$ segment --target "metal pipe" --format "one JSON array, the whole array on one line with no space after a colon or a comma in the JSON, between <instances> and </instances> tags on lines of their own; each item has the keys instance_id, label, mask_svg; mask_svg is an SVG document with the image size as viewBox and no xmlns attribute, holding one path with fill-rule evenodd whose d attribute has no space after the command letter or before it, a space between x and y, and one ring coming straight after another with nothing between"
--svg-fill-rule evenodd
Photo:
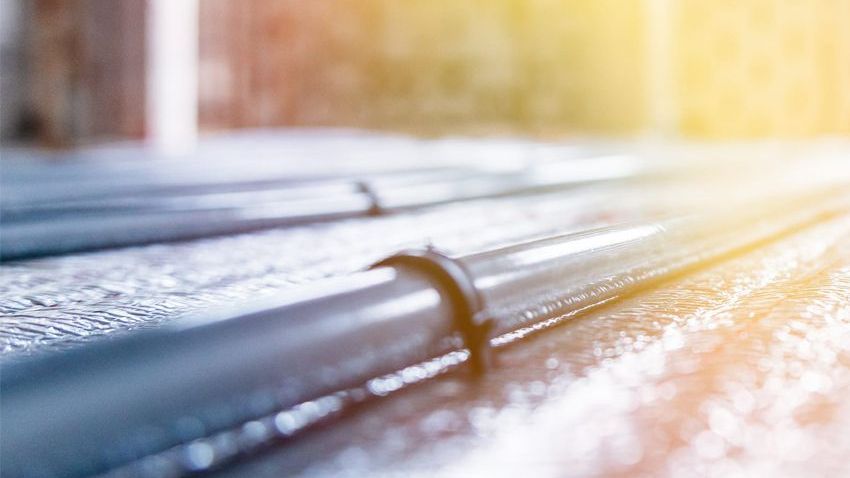
<instances>
[{"instance_id":1,"label":"metal pipe","mask_svg":"<svg viewBox=\"0 0 850 478\"><path fill-rule=\"evenodd\" d=\"M22 211L5 211L0 236L0 260L7 260L96 249L194 238L368 215L378 212L389 213L409 209L466 200L542 191L595 182L637 177L641 171L632 157L608 157L585 161L570 161L533 167L519 172L478 174L474 176L452 176L440 179L404 181L374 178L361 182L359 189L350 184L345 190L331 184L310 194L307 189L248 194L241 196L214 194L166 198L151 197L144 208L137 203L89 204L87 209L54 209Z\"/></svg>"},{"instance_id":2,"label":"metal pipe","mask_svg":"<svg viewBox=\"0 0 850 478\"><path fill-rule=\"evenodd\" d=\"M378 268L310 287L306 290L245 311L191 319L82 348L6 366L2 375L0 458L9 476L83 476L106 471L168 448L320 396L462 347L456 307L444 283L417 267L399 265ZM766 241L834 215L847 212L847 197L821 193L746 209L745 213L670 219L651 223L629 224L551 238L453 259L465 270L483 300L482 316L490 320L494 334L509 334L551 318L607 301L674 274Z\"/></svg>"},{"instance_id":3,"label":"metal pipe","mask_svg":"<svg viewBox=\"0 0 850 478\"><path fill-rule=\"evenodd\" d=\"M294 404L343 387L358 385L376 374L392 372L414 361L424 360L453 347L451 310L427 278L416 272L384 267L313 288L295 298L285 298L250 312L226 313L219 318L193 319L44 359L3 367L2 384L0 455L7 476L86 476L268 412L281 405Z\"/></svg>"},{"instance_id":4,"label":"metal pipe","mask_svg":"<svg viewBox=\"0 0 850 478\"><path fill-rule=\"evenodd\" d=\"M210 208L121 212L116 214L94 212L32 220L3 222L0 232L0 259L9 260L167 241L182 240L225 234L232 234L280 226L300 224L366 215L372 206L372 200L361 194L346 195L264 203L245 206Z\"/></svg>"},{"instance_id":5,"label":"metal pipe","mask_svg":"<svg viewBox=\"0 0 850 478\"><path fill-rule=\"evenodd\" d=\"M213 174L215 181L202 177L184 178L188 174L166 169L169 175L149 184L135 185L130 182L132 171L116 173L113 180L105 185L104 180L81 176L74 181L64 178L60 181L40 180L38 176L31 178L6 179L3 184L2 209L7 218L24 218L28 216L68 214L76 212L98 210L129 211L143 209L149 210L164 207L175 209L186 203L193 205L226 198L233 204L240 205L280 199L313 197L357 193L359 184L364 182L385 187L395 187L470 177L482 172L457 168L437 168L428 170L389 171L343 177L299 177L293 174L285 176L278 172L271 172L261 177L241 178L229 170Z\"/></svg>"},{"instance_id":6,"label":"metal pipe","mask_svg":"<svg viewBox=\"0 0 850 478\"><path fill-rule=\"evenodd\" d=\"M496 334L510 333L525 326L611 299L651 285L660 280L747 247L752 247L785 233L823 219L846 207L846 200L818 204L822 200L808 198L808 207L786 201L775 201L763 207L751 208L744 213L729 212L721 215L678 217L650 223L636 223L603 228L467 256L458 260L474 279L475 287L485 303Z\"/></svg>"}]
</instances>

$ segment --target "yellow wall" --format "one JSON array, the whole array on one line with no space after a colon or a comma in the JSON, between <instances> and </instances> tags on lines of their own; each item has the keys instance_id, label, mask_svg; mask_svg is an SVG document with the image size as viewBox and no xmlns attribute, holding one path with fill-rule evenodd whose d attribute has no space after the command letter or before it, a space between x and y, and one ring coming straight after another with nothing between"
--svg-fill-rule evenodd
<instances>
[{"instance_id":1,"label":"yellow wall","mask_svg":"<svg viewBox=\"0 0 850 478\"><path fill-rule=\"evenodd\" d=\"M803 137L821 134L850 133L850 0L680 0L675 3L673 70L679 129L685 135L705 137L740 137L765 136Z\"/></svg>"}]
</instances>

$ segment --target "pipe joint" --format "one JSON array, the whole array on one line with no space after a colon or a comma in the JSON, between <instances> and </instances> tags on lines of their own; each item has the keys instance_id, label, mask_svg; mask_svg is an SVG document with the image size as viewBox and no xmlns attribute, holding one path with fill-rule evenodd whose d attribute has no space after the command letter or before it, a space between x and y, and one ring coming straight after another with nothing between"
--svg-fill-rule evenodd
<instances>
[{"instance_id":1,"label":"pipe joint","mask_svg":"<svg viewBox=\"0 0 850 478\"><path fill-rule=\"evenodd\" d=\"M428 277L437 289L441 291L451 304L455 328L462 336L464 343L470 354L469 363L472 371L476 374L482 374L491 366L492 358L490 347L490 337L494 322L485 314L484 300L475 286L473 278L460 262L430 246L425 249L404 251L377 262L371 268L390 266L414 270Z\"/></svg>"}]
</instances>

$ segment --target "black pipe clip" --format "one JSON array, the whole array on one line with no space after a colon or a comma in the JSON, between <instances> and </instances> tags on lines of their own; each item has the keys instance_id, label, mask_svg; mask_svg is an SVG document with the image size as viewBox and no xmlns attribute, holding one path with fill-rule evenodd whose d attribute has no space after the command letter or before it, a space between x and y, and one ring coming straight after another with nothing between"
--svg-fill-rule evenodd
<instances>
[{"instance_id":1,"label":"black pipe clip","mask_svg":"<svg viewBox=\"0 0 850 478\"><path fill-rule=\"evenodd\" d=\"M384 210L381 204L381 201L379 196L370 183L364 180L362 180L355 183L358 192L364 195L369 200L369 207L366 213L370 216L378 216L383 214Z\"/></svg>"},{"instance_id":2,"label":"black pipe clip","mask_svg":"<svg viewBox=\"0 0 850 478\"><path fill-rule=\"evenodd\" d=\"M469 363L472 371L476 374L483 374L491 366L492 360L490 345L490 336L494 321L484 315L484 302L474 284L473 279L460 262L430 246L423 250L409 250L393 255L374 264L370 268L388 266L409 268L424 274L433 281L438 290L442 291L451 303L453 312L453 320L457 330L462 336L464 343L470 354Z\"/></svg>"}]
</instances>

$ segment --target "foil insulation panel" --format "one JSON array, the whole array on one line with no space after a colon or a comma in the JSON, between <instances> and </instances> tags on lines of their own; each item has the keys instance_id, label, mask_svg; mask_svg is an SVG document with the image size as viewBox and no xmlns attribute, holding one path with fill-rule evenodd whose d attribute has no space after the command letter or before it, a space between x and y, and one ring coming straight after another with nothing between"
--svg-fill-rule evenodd
<instances>
[{"instance_id":1,"label":"foil insulation panel","mask_svg":"<svg viewBox=\"0 0 850 478\"><path fill-rule=\"evenodd\" d=\"M366 388L379 399L360 403L331 426L317 427L281 447L272 446L216 473L227 476L466 476L470 474L554 476L836 476L850 473L845 458L850 448L845 432L850 424L850 408L842 400L850 388L850 243L850 218L839 217L802 230L745 254L668 281L585 314L565 317L561 326L500 348L497 367L475 382L459 370L403 388L392 384L400 379L388 376L386 386ZM648 186L594 186L562 192L449 204L382 217L368 217L214 238L4 263L0 269L0 361L14 361L40 352L75 347L135 329L156 326L197 312L265 298L326 277L346 275L400 250L433 244L453 254L467 254L554 234L665 216L711 202L719 190L697 192L687 186ZM422 154L420 143L383 139L383 156ZM216 447L185 448L188 463L215 462ZM242 434L264 436L274 433L265 423L249 422ZM463 142L443 141L428 148L471 152ZM774 174L751 160L741 166L746 174ZM734 147L722 154L751 155L752 151ZM532 145L520 144L520 153L541 152ZM479 156L494 152L492 145L479 149ZM732 187L723 194L745 194Z\"/></svg>"}]
</instances>

